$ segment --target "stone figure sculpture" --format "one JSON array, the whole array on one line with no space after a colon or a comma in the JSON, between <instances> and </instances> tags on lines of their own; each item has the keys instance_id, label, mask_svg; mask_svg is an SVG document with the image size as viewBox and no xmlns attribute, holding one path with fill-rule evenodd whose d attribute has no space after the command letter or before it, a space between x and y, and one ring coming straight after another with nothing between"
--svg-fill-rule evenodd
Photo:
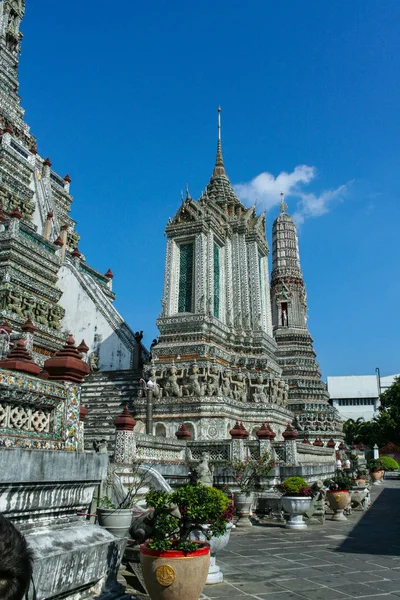
<instances>
[{"instance_id":1,"label":"stone figure sculpture","mask_svg":"<svg viewBox=\"0 0 400 600\"><path fill-rule=\"evenodd\" d=\"M197 480L200 484L207 486L213 486L213 476L212 469L210 466L209 461L210 457L209 453L203 453L201 462L199 464L196 468Z\"/></svg>"},{"instance_id":2,"label":"stone figure sculpture","mask_svg":"<svg viewBox=\"0 0 400 600\"><path fill-rule=\"evenodd\" d=\"M267 396L265 393L264 379L262 375L260 373L256 378L255 383L252 383L251 387L253 390L253 394L252 398L255 403L266 403L267 401Z\"/></svg>"},{"instance_id":3,"label":"stone figure sculpture","mask_svg":"<svg viewBox=\"0 0 400 600\"><path fill-rule=\"evenodd\" d=\"M213 365L208 370L206 376L206 392L208 396L219 395L220 390L219 387L219 376L217 367Z\"/></svg>"},{"instance_id":4,"label":"stone figure sculpture","mask_svg":"<svg viewBox=\"0 0 400 600\"><path fill-rule=\"evenodd\" d=\"M246 382L243 373L239 372L236 377L232 382L233 392L234 399L236 400L245 402L247 399L246 386Z\"/></svg>"},{"instance_id":5,"label":"stone figure sculpture","mask_svg":"<svg viewBox=\"0 0 400 600\"><path fill-rule=\"evenodd\" d=\"M165 384L164 389L165 396L170 397L182 397L182 387L178 383L177 369L175 365L170 367L168 376L167 376Z\"/></svg>"},{"instance_id":6,"label":"stone figure sculpture","mask_svg":"<svg viewBox=\"0 0 400 600\"><path fill-rule=\"evenodd\" d=\"M325 521L325 511L326 491L323 484L322 480L318 480L311 485L314 494L309 510L305 514L306 519L307 517L309 523L319 523L323 524Z\"/></svg>"},{"instance_id":7,"label":"stone figure sculpture","mask_svg":"<svg viewBox=\"0 0 400 600\"><path fill-rule=\"evenodd\" d=\"M227 370L221 373L222 385L222 393L224 397L229 397L231 393L232 386L232 382L231 375L230 371Z\"/></svg>"}]
</instances>

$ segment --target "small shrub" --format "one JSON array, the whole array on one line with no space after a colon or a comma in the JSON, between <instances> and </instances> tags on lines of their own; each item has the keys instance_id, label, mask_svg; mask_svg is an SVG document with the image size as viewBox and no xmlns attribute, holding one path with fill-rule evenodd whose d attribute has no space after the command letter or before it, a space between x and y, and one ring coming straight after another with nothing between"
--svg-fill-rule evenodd
<instances>
[{"instance_id":1,"label":"small shrub","mask_svg":"<svg viewBox=\"0 0 400 600\"><path fill-rule=\"evenodd\" d=\"M281 484L277 486L278 490L282 492L285 496L312 496L313 492L305 480L300 477L294 476L290 477Z\"/></svg>"},{"instance_id":2,"label":"small shrub","mask_svg":"<svg viewBox=\"0 0 400 600\"><path fill-rule=\"evenodd\" d=\"M380 460L382 464L382 468L386 471L396 471L399 469L399 465L397 461L394 459L388 456L382 456L381 455Z\"/></svg>"}]
</instances>

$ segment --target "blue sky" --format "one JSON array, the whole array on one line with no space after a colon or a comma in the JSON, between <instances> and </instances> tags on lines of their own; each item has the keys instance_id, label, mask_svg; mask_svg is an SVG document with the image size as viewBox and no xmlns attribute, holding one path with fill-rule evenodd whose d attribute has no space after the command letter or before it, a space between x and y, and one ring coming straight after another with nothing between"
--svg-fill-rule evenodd
<instances>
[{"instance_id":1,"label":"blue sky","mask_svg":"<svg viewBox=\"0 0 400 600\"><path fill-rule=\"evenodd\" d=\"M216 142L216 108L221 104L223 149L226 170L246 204L256 197L267 210L267 231L269 242L281 189L285 190L289 211L298 218L301 260L309 299L309 326L324 375L369 374L379 365L382 375L399 372L400 222L399 140L400 2L396 0L337 0L333 2L288 0L284 2L260 1L145 2L93 0L63 2L27 0L20 74L23 105L42 156L50 156L55 171L72 177L73 211L81 237L80 248L90 264L104 273L110 266L115 275L116 306L133 329L144 329L147 344L157 333L155 323L161 304L165 250L164 227L180 205L180 191L188 183L192 197L197 197L208 182L214 162Z\"/></svg>"}]
</instances>

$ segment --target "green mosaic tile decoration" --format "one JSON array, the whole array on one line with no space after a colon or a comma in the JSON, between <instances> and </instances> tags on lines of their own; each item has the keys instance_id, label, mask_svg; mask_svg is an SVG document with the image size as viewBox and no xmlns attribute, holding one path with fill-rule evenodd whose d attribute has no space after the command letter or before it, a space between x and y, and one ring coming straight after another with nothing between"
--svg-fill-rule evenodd
<instances>
[{"instance_id":1,"label":"green mosaic tile decoration","mask_svg":"<svg viewBox=\"0 0 400 600\"><path fill-rule=\"evenodd\" d=\"M193 265L194 247L193 243L180 244L180 263L179 286L178 312L192 312L193 284Z\"/></svg>"},{"instance_id":2,"label":"green mosaic tile decoration","mask_svg":"<svg viewBox=\"0 0 400 600\"><path fill-rule=\"evenodd\" d=\"M218 246L214 243L214 252L213 256L214 268L214 317L219 318L220 314L220 250Z\"/></svg>"}]
</instances>

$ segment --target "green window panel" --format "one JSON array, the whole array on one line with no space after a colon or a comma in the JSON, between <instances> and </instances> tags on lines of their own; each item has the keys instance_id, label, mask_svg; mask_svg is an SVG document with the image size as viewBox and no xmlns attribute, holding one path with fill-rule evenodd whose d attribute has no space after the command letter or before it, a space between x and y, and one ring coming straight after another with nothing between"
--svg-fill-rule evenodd
<instances>
[{"instance_id":1,"label":"green window panel","mask_svg":"<svg viewBox=\"0 0 400 600\"><path fill-rule=\"evenodd\" d=\"M180 244L180 262L179 287L178 312L192 312L193 288L193 265L194 247L193 243Z\"/></svg>"},{"instance_id":2,"label":"green window panel","mask_svg":"<svg viewBox=\"0 0 400 600\"><path fill-rule=\"evenodd\" d=\"M214 266L214 316L219 319L220 313L220 248L214 243L214 254L213 258Z\"/></svg>"}]
</instances>

